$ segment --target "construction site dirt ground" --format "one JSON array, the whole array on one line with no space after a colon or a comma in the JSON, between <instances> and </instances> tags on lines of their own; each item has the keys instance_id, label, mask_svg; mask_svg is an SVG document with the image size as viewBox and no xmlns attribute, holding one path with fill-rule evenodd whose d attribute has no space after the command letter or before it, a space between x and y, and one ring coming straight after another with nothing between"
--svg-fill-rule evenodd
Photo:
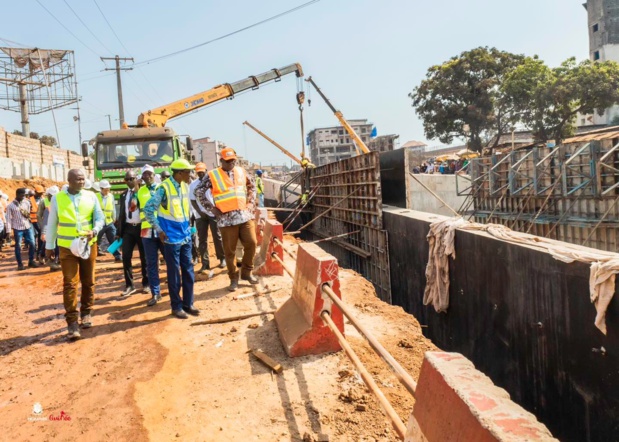
<instances>
[{"instance_id":1,"label":"construction site dirt ground","mask_svg":"<svg viewBox=\"0 0 619 442\"><path fill-rule=\"evenodd\" d=\"M17 272L12 249L5 248L0 255L0 409L3 424L0 440L17 441L75 440L186 441L306 441L321 440L340 441L398 441L392 427L343 352L289 359L284 352L272 314L221 324L190 326L197 318L182 320L171 317L168 297L154 307L145 306L149 296L139 292L123 300L118 297L124 286L121 266L108 256L98 259L96 297L92 329L83 330L81 341L67 342L62 297L62 275L43 268ZM343 298L355 314L409 372L417 379L425 351L437 349L423 336L418 322L399 307L387 305L376 298L372 285L353 271L340 270ZM289 276L260 278L263 295L235 300L235 296L257 291L245 282L235 294L227 291L229 281L224 269L216 269L214 279L195 282L195 304L201 311L200 319L221 318L255 312L276 310L289 296L293 282ZM415 401L348 321L345 326L346 336L405 424ZM277 375L246 351L258 348L283 365L284 371ZM42 406L42 414L33 413L34 404ZM139 277L138 261L134 258L134 274ZM162 290L168 294L164 276ZM294 268L294 261L287 257L288 264Z\"/></svg>"}]
</instances>

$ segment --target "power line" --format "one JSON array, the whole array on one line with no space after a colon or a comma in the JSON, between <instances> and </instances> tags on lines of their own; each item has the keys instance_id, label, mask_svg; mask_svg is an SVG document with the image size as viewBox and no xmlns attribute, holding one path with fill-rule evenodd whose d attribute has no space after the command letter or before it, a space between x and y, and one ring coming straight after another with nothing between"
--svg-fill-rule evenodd
<instances>
[{"instance_id":1,"label":"power line","mask_svg":"<svg viewBox=\"0 0 619 442\"><path fill-rule=\"evenodd\" d=\"M48 9L39 1L41 0L36 0L37 3L55 20L68 32L78 41L85 47L97 56L99 56L92 48L87 45L80 39L68 28Z\"/></svg>"},{"instance_id":2,"label":"power line","mask_svg":"<svg viewBox=\"0 0 619 442\"><path fill-rule=\"evenodd\" d=\"M7 45L11 46L19 46L25 48L29 46L27 45L10 40L3 38L0 37L0 41L2 41L6 43Z\"/></svg>"},{"instance_id":3,"label":"power line","mask_svg":"<svg viewBox=\"0 0 619 442\"><path fill-rule=\"evenodd\" d=\"M311 5L320 1L321 0L311 0L296 7L283 12L247 26L236 30L226 34L205 42L180 50L144 61L134 64L136 66L153 63L175 55L181 54L226 38L266 23L277 19ZM96 0L94 0L96 4Z\"/></svg>"},{"instance_id":4,"label":"power line","mask_svg":"<svg viewBox=\"0 0 619 442\"><path fill-rule=\"evenodd\" d=\"M112 53L112 52L98 37L82 19L70 5L67 0L63 0L66 5L76 17L88 31L101 45L106 50L110 53Z\"/></svg>"},{"instance_id":5,"label":"power line","mask_svg":"<svg viewBox=\"0 0 619 442\"><path fill-rule=\"evenodd\" d=\"M93 0L94 3L110 29L120 44L124 49L126 51L127 55L130 55L130 51L127 49L118 36L114 29L111 25L107 18L98 4L96 0Z\"/></svg>"}]
</instances>

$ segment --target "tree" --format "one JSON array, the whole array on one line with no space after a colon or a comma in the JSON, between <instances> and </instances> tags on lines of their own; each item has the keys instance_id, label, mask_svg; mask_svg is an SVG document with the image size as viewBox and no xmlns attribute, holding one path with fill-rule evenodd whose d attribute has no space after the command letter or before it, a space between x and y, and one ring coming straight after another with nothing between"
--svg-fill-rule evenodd
<instances>
[{"instance_id":1,"label":"tree","mask_svg":"<svg viewBox=\"0 0 619 442\"><path fill-rule=\"evenodd\" d=\"M14 135L18 135L21 136L23 135L21 131L17 130L15 130L11 133Z\"/></svg>"},{"instance_id":2,"label":"tree","mask_svg":"<svg viewBox=\"0 0 619 442\"><path fill-rule=\"evenodd\" d=\"M502 134L509 132L516 119L510 101L504 99L500 86L505 76L524 60L524 56L501 51L495 48L480 47L463 53L440 65L432 66L421 83L409 96L413 101L413 106L423 121L425 135L431 139L438 138L441 142L449 144L457 137L468 139L468 147L479 152L490 139L496 147Z\"/></svg>"},{"instance_id":3,"label":"tree","mask_svg":"<svg viewBox=\"0 0 619 442\"><path fill-rule=\"evenodd\" d=\"M52 136L43 135L40 139L41 143L50 146L56 146L57 144L57 140Z\"/></svg>"},{"instance_id":4,"label":"tree","mask_svg":"<svg viewBox=\"0 0 619 442\"><path fill-rule=\"evenodd\" d=\"M578 114L591 114L595 112L602 116L606 109L619 102L619 64L610 61L602 62L584 61L578 64L574 58L570 58L556 68L549 68L541 60L528 58L522 64L507 75L502 87L506 99L517 112L522 123L531 130L536 141L543 142L554 140L558 143L574 133L574 122Z\"/></svg>"},{"instance_id":5,"label":"tree","mask_svg":"<svg viewBox=\"0 0 619 442\"><path fill-rule=\"evenodd\" d=\"M36 132L30 132L30 138L32 139L39 140L40 137L38 133Z\"/></svg>"}]
</instances>

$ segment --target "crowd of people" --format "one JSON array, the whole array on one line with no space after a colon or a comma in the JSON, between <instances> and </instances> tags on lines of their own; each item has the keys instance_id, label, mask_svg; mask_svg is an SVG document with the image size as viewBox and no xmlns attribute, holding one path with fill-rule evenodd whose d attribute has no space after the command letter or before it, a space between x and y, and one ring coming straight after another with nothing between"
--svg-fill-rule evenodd
<instances>
[{"instance_id":1,"label":"crowd of people","mask_svg":"<svg viewBox=\"0 0 619 442\"><path fill-rule=\"evenodd\" d=\"M454 174L467 167L469 162L469 159L460 159L456 160L452 159L443 161L438 161L434 159L431 159L413 168L413 173L418 174Z\"/></svg>"},{"instance_id":2,"label":"crowd of people","mask_svg":"<svg viewBox=\"0 0 619 442\"><path fill-rule=\"evenodd\" d=\"M18 271L26 270L21 251L28 249L28 269L48 264L51 271L61 271L63 279L63 300L69 340L81 338L80 328L91 328L94 301L96 257L112 252L115 262L122 262L124 285L119 297L126 298L138 291L133 272L132 260L136 247L140 258L141 292L151 295L146 306L154 306L163 299L159 271L161 262L165 262L171 310L173 316L184 319L191 315L197 316L201 313L194 305L195 264L200 264L199 272L205 274L209 280L214 274L208 251L208 232L214 245L218 268L226 268L230 280L229 291L238 290L239 279L257 285L258 279L252 274L256 243L254 207L264 207L264 189L261 170L256 171L256 179L236 164L236 153L231 147L220 151L220 167L208 171L204 163L192 164L184 159L175 160L168 171L156 174L152 165L144 165L138 174L133 170L126 172L124 179L127 188L121 194L117 205L108 180L91 183L80 168L68 171L67 182L60 190L56 185L46 189L38 185L32 189L20 188L15 191L15 199L11 202L6 194L0 192L0 245L13 240ZM110 246L109 252L101 244L104 236ZM78 287L81 283L81 293L78 300Z\"/></svg>"}]
</instances>

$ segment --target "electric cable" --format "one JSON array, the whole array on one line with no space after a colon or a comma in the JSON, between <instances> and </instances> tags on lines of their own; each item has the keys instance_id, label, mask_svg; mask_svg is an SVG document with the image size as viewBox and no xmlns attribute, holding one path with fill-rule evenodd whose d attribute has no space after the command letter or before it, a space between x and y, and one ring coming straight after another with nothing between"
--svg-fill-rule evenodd
<instances>
[{"instance_id":1,"label":"electric cable","mask_svg":"<svg viewBox=\"0 0 619 442\"><path fill-rule=\"evenodd\" d=\"M93 0L94 3L110 29L120 44L124 49L126 51L127 55L130 55L130 52L125 46L122 42L114 29L105 15L97 2L97 0Z\"/></svg>"},{"instance_id":2,"label":"electric cable","mask_svg":"<svg viewBox=\"0 0 619 442\"><path fill-rule=\"evenodd\" d=\"M215 38L199 44L183 49L170 53L133 64L136 66L153 63L164 59L170 57L193 50L198 48L226 38L266 23L272 21L321 1L322 0L312 0L298 6L260 21L236 30ZM94 0L96 4L96 0Z\"/></svg>"},{"instance_id":3,"label":"electric cable","mask_svg":"<svg viewBox=\"0 0 619 442\"><path fill-rule=\"evenodd\" d=\"M101 45L102 47L110 53L112 52L98 37L82 19L70 5L67 0L63 0L65 4L88 31Z\"/></svg>"}]
</instances>

